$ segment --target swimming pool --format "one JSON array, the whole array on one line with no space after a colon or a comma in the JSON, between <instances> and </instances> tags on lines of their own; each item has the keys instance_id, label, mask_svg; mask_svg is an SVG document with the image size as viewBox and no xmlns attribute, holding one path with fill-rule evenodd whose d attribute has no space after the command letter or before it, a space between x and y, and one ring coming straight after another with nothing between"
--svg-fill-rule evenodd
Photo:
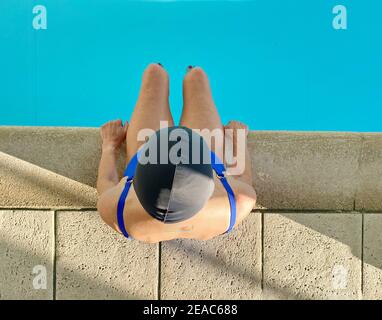
<instances>
[{"instance_id":1,"label":"swimming pool","mask_svg":"<svg viewBox=\"0 0 382 320\"><path fill-rule=\"evenodd\" d=\"M348 131L382 131L382 44L381 40L382 22L382 2L377 0L336 0L307 1L303 0L212 1L136 1L114 0L1 0L0 8L0 125L98 126L112 118L128 119L137 97L142 70L150 62L161 62L170 74L170 103L175 119L179 119L182 104L181 83L186 67L191 64L202 66L209 75L215 100L224 122L232 118L247 122L253 130L325 130ZM333 29L333 7L338 4L347 6L347 30ZM40 3L47 9L47 30L35 30L31 22L36 15L31 10Z\"/></svg>"}]
</instances>

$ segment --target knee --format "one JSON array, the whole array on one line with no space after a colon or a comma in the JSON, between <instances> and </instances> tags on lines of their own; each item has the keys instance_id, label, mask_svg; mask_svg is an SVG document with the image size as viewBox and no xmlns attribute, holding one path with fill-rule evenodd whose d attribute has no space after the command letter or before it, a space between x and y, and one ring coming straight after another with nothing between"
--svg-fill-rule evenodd
<instances>
[{"instance_id":1,"label":"knee","mask_svg":"<svg viewBox=\"0 0 382 320\"><path fill-rule=\"evenodd\" d=\"M143 75L143 80L146 81L167 81L168 79L168 75L164 68L158 64L152 63L146 67L146 68Z\"/></svg>"},{"instance_id":2,"label":"knee","mask_svg":"<svg viewBox=\"0 0 382 320\"><path fill-rule=\"evenodd\" d=\"M208 83L208 78L206 73L202 68L198 67L193 67L186 75L184 81L186 83Z\"/></svg>"}]
</instances>

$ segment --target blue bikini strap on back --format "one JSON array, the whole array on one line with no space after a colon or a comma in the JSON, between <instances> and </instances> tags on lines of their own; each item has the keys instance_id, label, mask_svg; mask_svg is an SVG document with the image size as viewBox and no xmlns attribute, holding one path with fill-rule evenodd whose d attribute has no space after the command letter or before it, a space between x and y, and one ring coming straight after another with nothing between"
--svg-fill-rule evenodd
<instances>
[{"instance_id":1,"label":"blue bikini strap on back","mask_svg":"<svg viewBox=\"0 0 382 320\"><path fill-rule=\"evenodd\" d=\"M117 217L118 225L121 231L125 237L129 238L129 236L126 230L124 221L124 217L123 215L124 211L125 201L132 183L132 182L134 175L138 162L138 158L140 154L139 150L129 162L124 173L124 177L128 177L127 178L125 185L118 202L117 209Z\"/></svg>"},{"instance_id":2,"label":"blue bikini strap on back","mask_svg":"<svg viewBox=\"0 0 382 320\"><path fill-rule=\"evenodd\" d=\"M225 166L215 153L211 151L211 163L212 167L216 173L221 182L225 189L226 189L229 200L230 206L230 223L229 227L225 233L226 233L230 232L233 228L236 222L236 204L235 197L234 193L225 176Z\"/></svg>"},{"instance_id":3,"label":"blue bikini strap on back","mask_svg":"<svg viewBox=\"0 0 382 320\"><path fill-rule=\"evenodd\" d=\"M132 178L134 176L135 172L138 162L138 158L140 154L139 150L132 158L129 162L124 172L124 177L127 176L128 178Z\"/></svg>"},{"instance_id":4,"label":"blue bikini strap on back","mask_svg":"<svg viewBox=\"0 0 382 320\"><path fill-rule=\"evenodd\" d=\"M117 211L117 219L119 228L123 235L127 238L129 238L129 234L127 232L125 227L123 214L124 212L125 201L132 183L132 179L128 178L125 185L118 202Z\"/></svg>"},{"instance_id":5,"label":"blue bikini strap on back","mask_svg":"<svg viewBox=\"0 0 382 320\"><path fill-rule=\"evenodd\" d=\"M130 238L126 230L123 216L125 201L132 183L138 160L140 153L141 152L137 152L133 157L128 164L124 173L124 175L127 179L125 185L118 202L117 211L117 217L118 225L121 231L125 237ZM216 173L222 184L226 190L228 195L230 206L230 224L226 232L226 233L230 232L233 228L236 222L236 205L234 193L225 176L225 169L224 165L214 152L211 151L211 164L213 169Z\"/></svg>"}]
</instances>

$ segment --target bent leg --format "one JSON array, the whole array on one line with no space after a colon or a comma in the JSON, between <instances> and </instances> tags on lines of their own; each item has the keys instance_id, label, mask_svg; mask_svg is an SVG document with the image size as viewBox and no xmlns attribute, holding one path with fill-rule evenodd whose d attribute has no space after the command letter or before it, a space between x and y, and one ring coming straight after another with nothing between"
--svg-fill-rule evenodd
<instances>
[{"instance_id":1,"label":"bent leg","mask_svg":"<svg viewBox=\"0 0 382 320\"><path fill-rule=\"evenodd\" d=\"M201 134L211 149L213 151L217 154L219 158L223 160L224 141L219 141L224 138L223 126L213 99L208 78L205 72L201 68L197 67L190 70L186 75L183 82L183 108L180 125L193 129L199 129ZM222 137L220 139L216 139L216 134Z\"/></svg>"},{"instance_id":2,"label":"bent leg","mask_svg":"<svg viewBox=\"0 0 382 320\"><path fill-rule=\"evenodd\" d=\"M160 128L160 121L166 121L168 126L173 126L174 124L170 109L168 100L169 92L169 78L167 73L164 68L157 64L150 64L144 72L139 95L135 108L131 117L126 137L126 148L127 162L131 159L145 141L138 141L138 135L141 129L151 129L155 131Z\"/></svg>"}]
</instances>

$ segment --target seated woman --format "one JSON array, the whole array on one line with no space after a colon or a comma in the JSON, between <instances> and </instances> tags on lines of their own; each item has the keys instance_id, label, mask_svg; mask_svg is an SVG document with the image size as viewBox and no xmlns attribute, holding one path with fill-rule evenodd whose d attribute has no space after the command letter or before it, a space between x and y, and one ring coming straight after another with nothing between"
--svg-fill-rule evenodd
<instances>
[{"instance_id":1,"label":"seated woman","mask_svg":"<svg viewBox=\"0 0 382 320\"><path fill-rule=\"evenodd\" d=\"M183 109L179 126L175 126L169 107L169 78L164 68L159 64L151 64L145 70L138 99L129 124L122 125L121 120L111 121L101 127L102 146L102 154L99 166L97 189L99 196L97 207L102 218L110 226L127 237L151 243L179 238L190 238L204 240L229 232L247 216L255 206L256 194L252 184L252 176L250 158L247 151L246 141L248 129L245 125L233 120L227 126L223 126L213 100L208 79L204 71L198 67L189 67L183 82ZM224 134L228 131L233 132L233 152L236 159L244 159L242 173L235 175L227 175L223 163L227 161L225 154L226 145L211 137L212 131ZM120 181L116 167L116 161L122 142L126 141L127 166L124 176ZM237 136L239 131L244 132L245 143L244 156L238 156ZM201 147L193 149L194 142Z\"/></svg>"}]
</instances>

